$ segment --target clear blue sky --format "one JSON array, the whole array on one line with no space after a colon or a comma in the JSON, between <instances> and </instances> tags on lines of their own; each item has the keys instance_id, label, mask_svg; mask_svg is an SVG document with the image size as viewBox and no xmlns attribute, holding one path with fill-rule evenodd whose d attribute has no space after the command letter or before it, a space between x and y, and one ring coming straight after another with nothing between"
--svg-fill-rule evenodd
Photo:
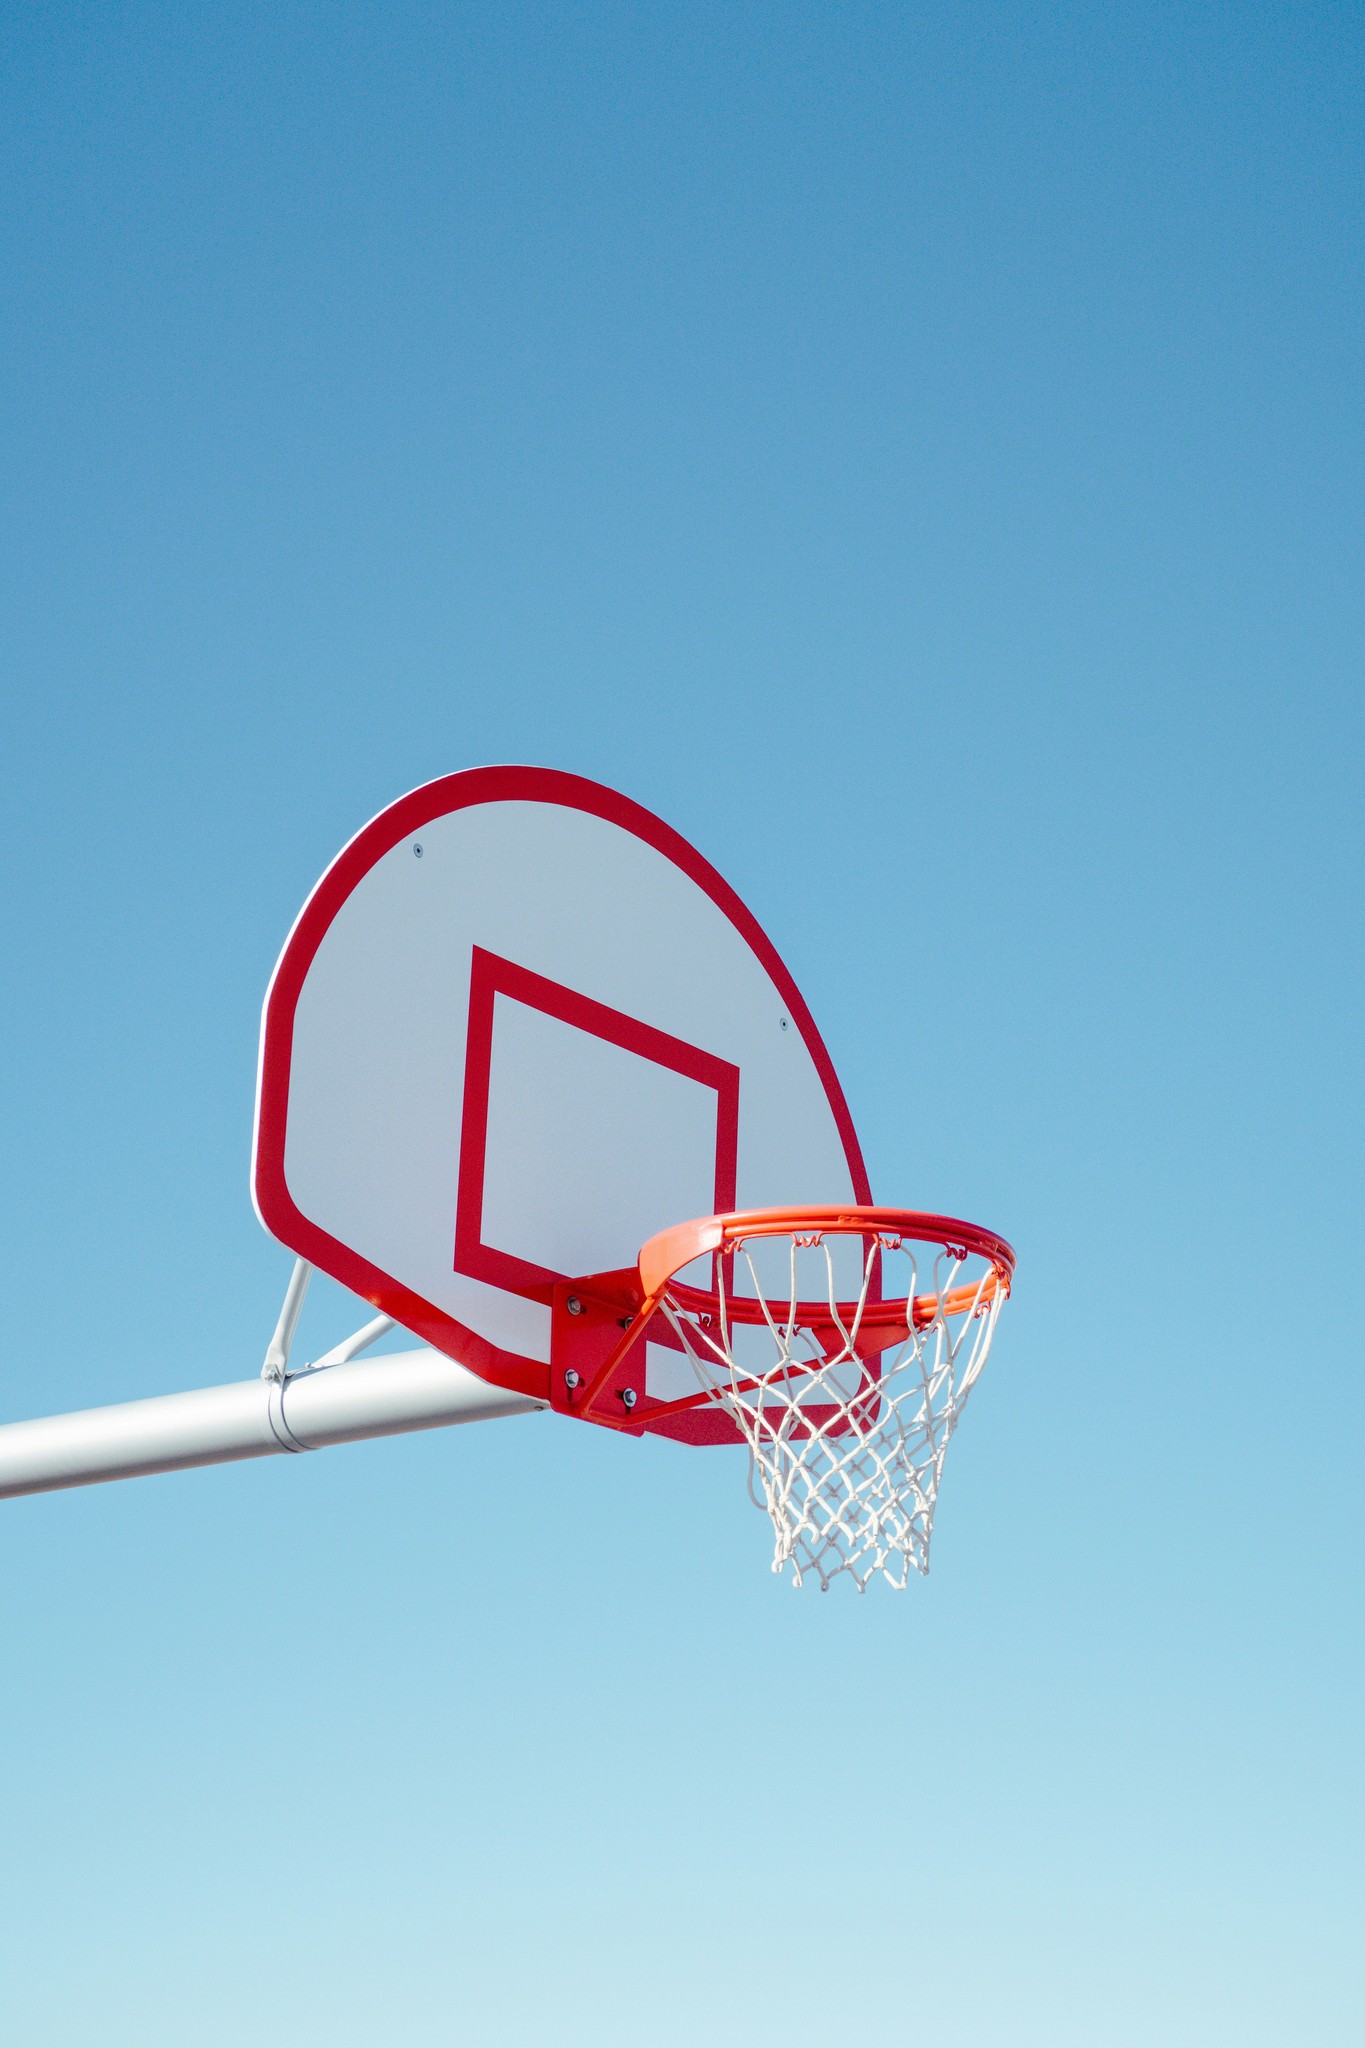
<instances>
[{"instance_id":1,"label":"clear blue sky","mask_svg":"<svg viewBox=\"0 0 1365 2048\"><path fill-rule=\"evenodd\" d=\"M0 2035L18 2048L311 2048L904 2043L910 2048L1333 2048L1362 2039L1361 1271L1362 23L1354 6L275 5L4 7L0 84L3 1360L5 1418L246 1376L257 1369L290 1264L251 1215L247 1170L259 999L296 906L341 841L406 786L485 760L544 761L616 784L682 829L746 895L803 985L842 1072L879 1197L979 1216L1018 1245L1020 1286L948 1466L932 1578L903 1596L793 1593L775 1579L735 1461L535 1420L37 1499L0 1508ZM351 1326L343 1296L309 1302L309 1349Z\"/></svg>"}]
</instances>

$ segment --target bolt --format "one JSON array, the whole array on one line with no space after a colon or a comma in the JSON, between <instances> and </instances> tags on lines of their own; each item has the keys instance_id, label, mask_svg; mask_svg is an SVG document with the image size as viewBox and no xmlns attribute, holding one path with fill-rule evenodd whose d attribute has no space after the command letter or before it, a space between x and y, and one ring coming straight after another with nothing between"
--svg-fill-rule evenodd
<instances>
[{"instance_id":1,"label":"bolt","mask_svg":"<svg viewBox=\"0 0 1365 2048\"><path fill-rule=\"evenodd\" d=\"M633 1388L627 1387L622 1390L621 1396L623 1403L627 1410L633 1410L636 1404L637 1398L636 1392Z\"/></svg>"},{"instance_id":2,"label":"bolt","mask_svg":"<svg viewBox=\"0 0 1365 2048\"><path fill-rule=\"evenodd\" d=\"M421 842L413 842L413 852L415 857L422 858L424 850Z\"/></svg>"},{"instance_id":3,"label":"bolt","mask_svg":"<svg viewBox=\"0 0 1365 2048\"><path fill-rule=\"evenodd\" d=\"M571 1368L564 1371L564 1385L571 1391L577 1388L580 1383L580 1374L575 1370Z\"/></svg>"},{"instance_id":4,"label":"bolt","mask_svg":"<svg viewBox=\"0 0 1365 2048\"><path fill-rule=\"evenodd\" d=\"M565 1302L567 1312L575 1316L579 1315L583 1312L582 1303L578 1297L570 1295Z\"/></svg>"},{"instance_id":5,"label":"bolt","mask_svg":"<svg viewBox=\"0 0 1365 2048\"><path fill-rule=\"evenodd\" d=\"M780 1017L780 1028L784 1031L788 1029L788 1019L785 1017Z\"/></svg>"}]
</instances>

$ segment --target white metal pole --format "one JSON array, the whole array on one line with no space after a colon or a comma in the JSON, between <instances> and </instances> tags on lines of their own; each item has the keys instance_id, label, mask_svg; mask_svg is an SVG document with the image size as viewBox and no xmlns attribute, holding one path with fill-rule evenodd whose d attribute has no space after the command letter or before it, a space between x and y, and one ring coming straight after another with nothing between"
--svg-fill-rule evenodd
<instances>
[{"instance_id":1,"label":"white metal pole","mask_svg":"<svg viewBox=\"0 0 1365 2048\"><path fill-rule=\"evenodd\" d=\"M435 1349L425 1348L322 1366L284 1380L258 1379L0 1426L0 1498L329 1445L409 1431L539 1411L547 1404L488 1384Z\"/></svg>"}]
</instances>

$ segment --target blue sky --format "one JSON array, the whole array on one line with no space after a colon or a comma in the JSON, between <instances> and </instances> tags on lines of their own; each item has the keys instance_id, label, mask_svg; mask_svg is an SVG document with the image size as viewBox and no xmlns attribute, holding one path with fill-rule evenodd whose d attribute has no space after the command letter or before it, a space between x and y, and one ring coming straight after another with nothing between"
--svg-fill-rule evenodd
<instances>
[{"instance_id":1,"label":"blue sky","mask_svg":"<svg viewBox=\"0 0 1365 2048\"><path fill-rule=\"evenodd\" d=\"M7 1504L0 1517L0 2033L22 2044L534 2044L893 2040L944 2048L1357 2043L1362 2029L1360 1154L1362 29L1348 6L427 7L397 4L0 9L0 525L4 1417L243 1377L257 1369L290 1265L252 1217L246 1179L259 1002L294 910L340 843L405 787L484 760L544 761L614 783L680 828L745 895L795 972L840 1067L879 1197L976 1216L1016 1242L1020 1285L948 1465L931 1578L902 1597L795 1594L775 1580L734 1460L523 1421ZM356 1320L336 1290L309 1300L310 1351Z\"/></svg>"}]
</instances>

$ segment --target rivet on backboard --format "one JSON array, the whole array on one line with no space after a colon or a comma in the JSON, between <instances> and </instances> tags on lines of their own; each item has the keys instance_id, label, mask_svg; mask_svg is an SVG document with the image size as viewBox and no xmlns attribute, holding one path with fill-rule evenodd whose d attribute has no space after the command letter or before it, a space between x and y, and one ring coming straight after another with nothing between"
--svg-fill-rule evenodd
<instances>
[{"instance_id":1,"label":"rivet on backboard","mask_svg":"<svg viewBox=\"0 0 1365 2048\"><path fill-rule=\"evenodd\" d=\"M578 1297L572 1295L567 1298L565 1306L569 1314L577 1316L582 1313L582 1304Z\"/></svg>"},{"instance_id":2,"label":"rivet on backboard","mask_svg":"<svg viewBox=\"0 0 1365 2048\"><path fill-rule=\"evenodd\" d=\"M637 1399L636 1391L632 1388L626 1386L621 1393L622 1401L627 1410L631 1410L635 1407Z\"/></svg>"},{"instance_id":3,"label":"rivet on backboard","mask_svg":"<svg viewBox=\"0 0 1365 2048\"><path fill-rule=\"evenodd\" d=\"M780 1028L784 1031L788 1029L788 1020L785 1016L780 1019Z\"/></svg>"},{"instance_id":4,"label":"rivet on backboard","mask_svg":"<svg viewBox=\"0 0 1365 2048\"><path fill-rule=\"evenodd\" d=\"M413 842L413 854L420 859L423 855L424 850L421 842Z\"/></svg>"},{"instance_id":5,"label":"rivet on backboard","mask_svg":"<svg viewBox=\"0 0 1365 2048\"><path fill-rule=\"evenodd\" d=\"M571 1391L577 1388L580 1383L580 1374L575 1370L569 1367L564 1374L564 1385Z\"/></svg>"}]
</instances>

